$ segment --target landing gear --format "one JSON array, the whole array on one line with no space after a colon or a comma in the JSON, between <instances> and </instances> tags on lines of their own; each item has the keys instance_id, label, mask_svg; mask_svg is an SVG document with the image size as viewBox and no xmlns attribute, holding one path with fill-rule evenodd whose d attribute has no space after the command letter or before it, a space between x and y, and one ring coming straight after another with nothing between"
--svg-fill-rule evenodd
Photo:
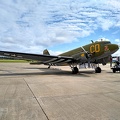
<instances>
[{"instance_id":1,"label":"landing gear","mask_svg":"<svg viewBox=\"0 0 120 120\"><path fill-rule=\"evenodd\" d=\"M73 67L72 70L72 74L77 74L78 72L78 68L77 67Z\"/></svg>"},{"instance_id":2,"label":"landing gear","mask_svg":"<svg viewBox=\"0 0 120 120\"><path fill-rule=\"evenodd\" d=\"M101 73L101 68L100 67L96 67L95 69L95 73Z\"/></svg>"},{"instance_id":3,"label":"landing gear","mask_svg":"<svg viewBox=\"0 0 120 120\"><path fill-rule=\"evenodd\" d=\"M77 64L75 63L71 63L70 65L72 72L72 74L77 74L79 71L77 67Z\"/></svg>"},{"instance_id":4,"label":"landing gear","mask_svg":"<svg viewBox=\"0 0 120 120\"><path fill-rule=\"evenodd\" d=\"M51 65L50 66L49 64L48 69L50 69Z\"/></svg>"}]
</instances>

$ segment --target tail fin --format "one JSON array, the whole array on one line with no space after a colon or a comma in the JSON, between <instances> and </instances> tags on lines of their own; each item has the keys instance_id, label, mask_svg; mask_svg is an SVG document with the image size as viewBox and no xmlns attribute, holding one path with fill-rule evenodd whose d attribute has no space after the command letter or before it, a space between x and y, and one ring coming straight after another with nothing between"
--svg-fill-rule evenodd
<instances>
[{"instance_id":1,"label":"tail fin","mask_svg":"<svg viewBox=\"0 0 120 120\"><path fill-rule=\"evenodd\" d=\"M43 51L44 56L45 55L50 55L49 51L46 49Z\"/></svg>"}]
</instances>

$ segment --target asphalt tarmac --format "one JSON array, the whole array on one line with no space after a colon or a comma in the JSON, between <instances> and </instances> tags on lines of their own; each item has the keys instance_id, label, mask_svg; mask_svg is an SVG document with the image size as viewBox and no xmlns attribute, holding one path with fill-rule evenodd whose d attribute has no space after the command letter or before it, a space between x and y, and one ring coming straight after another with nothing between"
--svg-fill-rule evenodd
<instances>
[{"instance_id":1,"label":"asphalt tarmac","mask_svg":"<svg viewBox=\"0 0 120 120\"><path fill-rule=\"evenodd\" d=\"M107 66L102 66L102 73L94 73L94 70L90 69L81 69L79 73L75 75L71 74L71 71L69 67L51 67L51 69L47 69L47 66L41 65L30 65L27 63L0 63L0 120L120 120L120 72L113 73L107 64Z\"/></svg>"}]
</instances>

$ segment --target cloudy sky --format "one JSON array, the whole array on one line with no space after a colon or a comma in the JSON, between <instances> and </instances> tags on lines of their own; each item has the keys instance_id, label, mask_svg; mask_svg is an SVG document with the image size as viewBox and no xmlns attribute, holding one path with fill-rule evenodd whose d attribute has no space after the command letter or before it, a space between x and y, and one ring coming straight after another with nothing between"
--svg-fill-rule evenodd
<instances>
[{"instance_id":1,"label":"cloudy sky","mask_svg":"<svg viewBox=\"0 0 120 120\"><path fill-rule=\"evenodd\" d=\"M14 51L32 53L41 53L46 47L53 54L57 54L89 43L93 40L94 41L102 38L109 40L113 43L120 44L120 0L0 0L0 50ZM120 55L120 49L116 54Z\"/></svg>"}]
</instances>

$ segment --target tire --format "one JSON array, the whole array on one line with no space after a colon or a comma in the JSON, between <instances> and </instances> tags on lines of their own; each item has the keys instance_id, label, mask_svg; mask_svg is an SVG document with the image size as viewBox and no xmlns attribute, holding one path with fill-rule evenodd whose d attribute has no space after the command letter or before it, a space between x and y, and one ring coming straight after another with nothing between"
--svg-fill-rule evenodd
<instances>
[{"instance_id":1,"label":"tire","mask_svg":"<svg viewBox=\"0 0 120 120\"><path fill-rule=\"evenodd\" d=\"M116 71L117 70L113 69L113 73L116 73Z\"/></svg>"},{"instance_id":2,"label":"tire","mask_svg":"<svg viewBox=\"0 0 120 120\"><path fill-rule=\"evenodd\" d=\"M72 74L77 74L78 72L78 68L76 67L75 66L72 70Z\"/></svg>"},{"instance_id":3,"label":"tire","mask_svg":"<svg viewBox=\"0 0 120 120\"><path fill-rule=\"evenodd\" d=\"M95 69L95 73L101 73L101 68L100 67L96 67Z\"/></svg>"}]
</instances>

